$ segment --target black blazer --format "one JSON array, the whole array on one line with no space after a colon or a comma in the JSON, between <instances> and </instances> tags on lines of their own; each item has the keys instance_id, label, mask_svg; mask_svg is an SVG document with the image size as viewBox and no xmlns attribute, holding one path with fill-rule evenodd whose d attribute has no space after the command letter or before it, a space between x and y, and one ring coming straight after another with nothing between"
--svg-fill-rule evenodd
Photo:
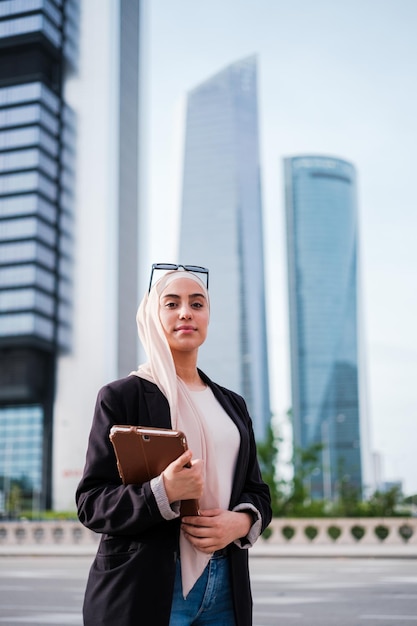
<instances>
[{"instance_id":1,"label":"black blazer","mask_svg":"<svg viewBox=\"0 0 417 626\"><path fill-rule=\"evenodd\" d=\"M110 427L114 424L144 425L171 428L170 409L165 397L156 385L133 375L109 384L101 389L98 395L89 441L84 472L76 493L79 519L85 526L102 535L98 550L89 573L83 608L84 626L169 626L180 525L179 519L167 521L161 515L148 482L141 485L123 485L118 474L115 457L109 437ZM217 399L239 429L240 444L230 503L230 510L240 503L252 503L261 514L263 531L270 522L271 514L269 489L262 479L257 460L252 425L244 400L235 393L215 384L200 371L201 378L209 385ZM250 626L252 622L252 602L248 565L248 551L231 544L229 548L231 580L237 626Z\"/></svg>"}]
</instances>

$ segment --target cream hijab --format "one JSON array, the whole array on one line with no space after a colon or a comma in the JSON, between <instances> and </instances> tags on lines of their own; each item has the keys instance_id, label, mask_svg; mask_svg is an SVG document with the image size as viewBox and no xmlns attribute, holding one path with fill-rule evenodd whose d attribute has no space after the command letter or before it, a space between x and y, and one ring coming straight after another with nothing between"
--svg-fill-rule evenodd
<instances>
[{"instance_id":1,"label":"cream hijab","mask_svg":"<svg viewBox=\"0 0 417 626\"><path fill-rule=\"evenodd\" d=\"M144 297L139 307L137 315L138 334L148 356L148 362L140 366L133 374L155 383L167 398L170 408L172 428L184 431L194 459L202 458L205 463L205 487L200 503L201 509L218 508L219 501L218 475L211 436L205 419L193 402L187 386L177 375L173 359L159 316L160 296L168 285L178 279L186 278L196 282L209 302L208 290L198 276L188 271L175 270L164 275ZM181 530L180 537L180 547L183 597L186 597L204 570L211 556L192 547Z\"/></svg>"}]
</instances>

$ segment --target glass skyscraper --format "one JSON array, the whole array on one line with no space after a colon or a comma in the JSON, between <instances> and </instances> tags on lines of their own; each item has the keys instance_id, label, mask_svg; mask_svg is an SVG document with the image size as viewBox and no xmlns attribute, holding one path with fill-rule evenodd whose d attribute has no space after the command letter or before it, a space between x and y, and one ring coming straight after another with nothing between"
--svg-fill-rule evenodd
<instances>
[{"instance_id":1,"label":"glass skyscraper","mask_svg":"<svg viewBox=\"0 0 417 626\"><path fill-rule=\"evenodd\" d=\"M63 91L64 80L77 66L79 8L77 0L16 2L0 2L0 433L0 510L7 510L11 496L20 506L33 507L35 500L42 508L51 506L52 446L52 419L57 357L72 348L72 284L75 138L76 126L74 113L64 100Z\"/></svg>"},{"instance_id":2,"label":"glass skyscraper","mask_svg":"<svg viewBox=\"0 0 417 626\"><path fill-rule=\"evenodd\" d=\"M323 447L321 461L310 477L312 496L318 498L335 499L344 485L355 489L361 495L363 476L361 450L361 423L359 372L360 364L358 338L358 236L356 173L352 164L339 159L312 155L284 159L287 230L293 428L295 446L305 449L315 443L322 443Z\"/></svg>"},{"instance_id":3,"label":"glass skyscraper","mask_svg":"<svg viewBox=\"0 0 417 626\"><path fill-rule=\"evenodd\" d=\"M0 433L0 511L11 511L10 494L25 493L24 506L73 510L75 489L84 465L87 441L97 390L108 381L128 374L138 363L138 342L135 319L139 296L139 237L140 160L141 0L87 0L0 0Z\"/></svg>"},{"instance_id":4,"label":"glass skyscraper","mask_svg":"<svg viewBox=\"0 0 417 626\"><path fill-rule=\"evenodd\" d=\"M179 262L208 266L210 270L210 294L212 305L209 336L201 351L200 365L214 380L242 394L246 399L254 424L255 435L259 440L264 438L270 417L264 281L263 241L259 162L257 89L257 66L255 57L250 57L232 64L188 93L183 180L182 209L180 231Z\"/></svg>"}]
</instances>

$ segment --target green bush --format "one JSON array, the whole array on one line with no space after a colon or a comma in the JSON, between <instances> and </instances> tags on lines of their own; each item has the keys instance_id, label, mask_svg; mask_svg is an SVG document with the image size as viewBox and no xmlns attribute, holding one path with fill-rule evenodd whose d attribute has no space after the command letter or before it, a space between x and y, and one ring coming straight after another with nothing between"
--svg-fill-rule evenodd
<instances>
[{"instance_id":1,"label":"green bush","mask_svg":"<svg viewBox=\"0 0 417 626\"><path fill-rule=\"evenodd\" d=\"M360 541L363 537L364 536L366 531L364 527L359 525L354 525L350 530L351 533L355 540Z\"/></svg>"},{"instance_id":2,"label":"green bush","mask_svg":"<svg viewBox=\"0 0 417 626\"><path fill-rule=\"evenodd\" d=\"M339 538L342 532L340 527L333 525L327 528L327 533L332 540L335 541Z\"/></svg>"},{"instance_id":3,"label":"green bush","mask_svg":"<svg viewBox=\"0 0 417 626\"><path fill-rule=\"evenodd\" d=\"M29 510L27 511L22 511L20 518L29 520L34 521L53 521L62 520L75 521L78 519L76 511L46 511L34 512Z\"/></svg>"},{"instance_id":4,"label":"green bush","mask_svg":"<svg viewBox=\"0 0 417 626\"><path fill-rule=\"evenodd\" d=\"M398 531L402 539L406 542L413 536L414 532L412 527L407 524L403 524L403 525L399 527Z\"/></svg>"},{"instance_id":5,"label":"green bush","mask_svg":"<svg viewBox=\"0 0 417 626\"><path fill-rule=\"evenodd\" d=\"M305 526L304 532L307 537L310 541L313 541L317 535L318 534L318 530L317 527L310 525L306 527Z\"/></svg>"},{"instance_id":6,"label":"green bush","mask_svg":"<svg viewBox=\"0 0 417 626\"><path fill-rule=\"evenodd\" d=\"M294 527L290 526L285 526L280 530L287 541L291 540L295 534L295 530Z\"/></svg>"},{"instance_id":7,"label":"green bush","mask_svg":"<svg viewBox=\"0 0 417 626\"><path fill-rule=\"evenodd\" d=\"M267 540L271 537L273 533L273 529L269 526L263 531L262 536L265 540Z\"/></svg>"},{"instance_id":8,"label":"green bush","mask_svg":"<svg viewBox=\"0 0 417 626\"><path fill-rule=\"evenodd\" d=\"M382 541L386 539L390 532L388 527L384 525L379 525L375 527L374 531L377 537Z\"/></svg>"}]
</instances>

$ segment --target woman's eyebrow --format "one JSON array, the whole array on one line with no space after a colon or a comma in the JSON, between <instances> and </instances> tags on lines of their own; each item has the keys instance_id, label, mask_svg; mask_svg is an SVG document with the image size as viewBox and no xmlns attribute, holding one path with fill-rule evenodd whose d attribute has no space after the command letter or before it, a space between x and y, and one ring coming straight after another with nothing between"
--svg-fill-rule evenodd
<instances>
[{"instance_id":1,"label":"woman's eyebrow","mask_svg":"<svg viewBox=\"0 0 417 626\"><path fill-rule=\"evenodd\" d=\"M207 297L202 293L191 293L193 294L188 294L188 298L190 298L201 297L205 299ZM179 299L182 297L178 294L174 294L176 293L172 294L165 294L161 297L164 298L174 298Z\"/></svg>"}]
</instances>

